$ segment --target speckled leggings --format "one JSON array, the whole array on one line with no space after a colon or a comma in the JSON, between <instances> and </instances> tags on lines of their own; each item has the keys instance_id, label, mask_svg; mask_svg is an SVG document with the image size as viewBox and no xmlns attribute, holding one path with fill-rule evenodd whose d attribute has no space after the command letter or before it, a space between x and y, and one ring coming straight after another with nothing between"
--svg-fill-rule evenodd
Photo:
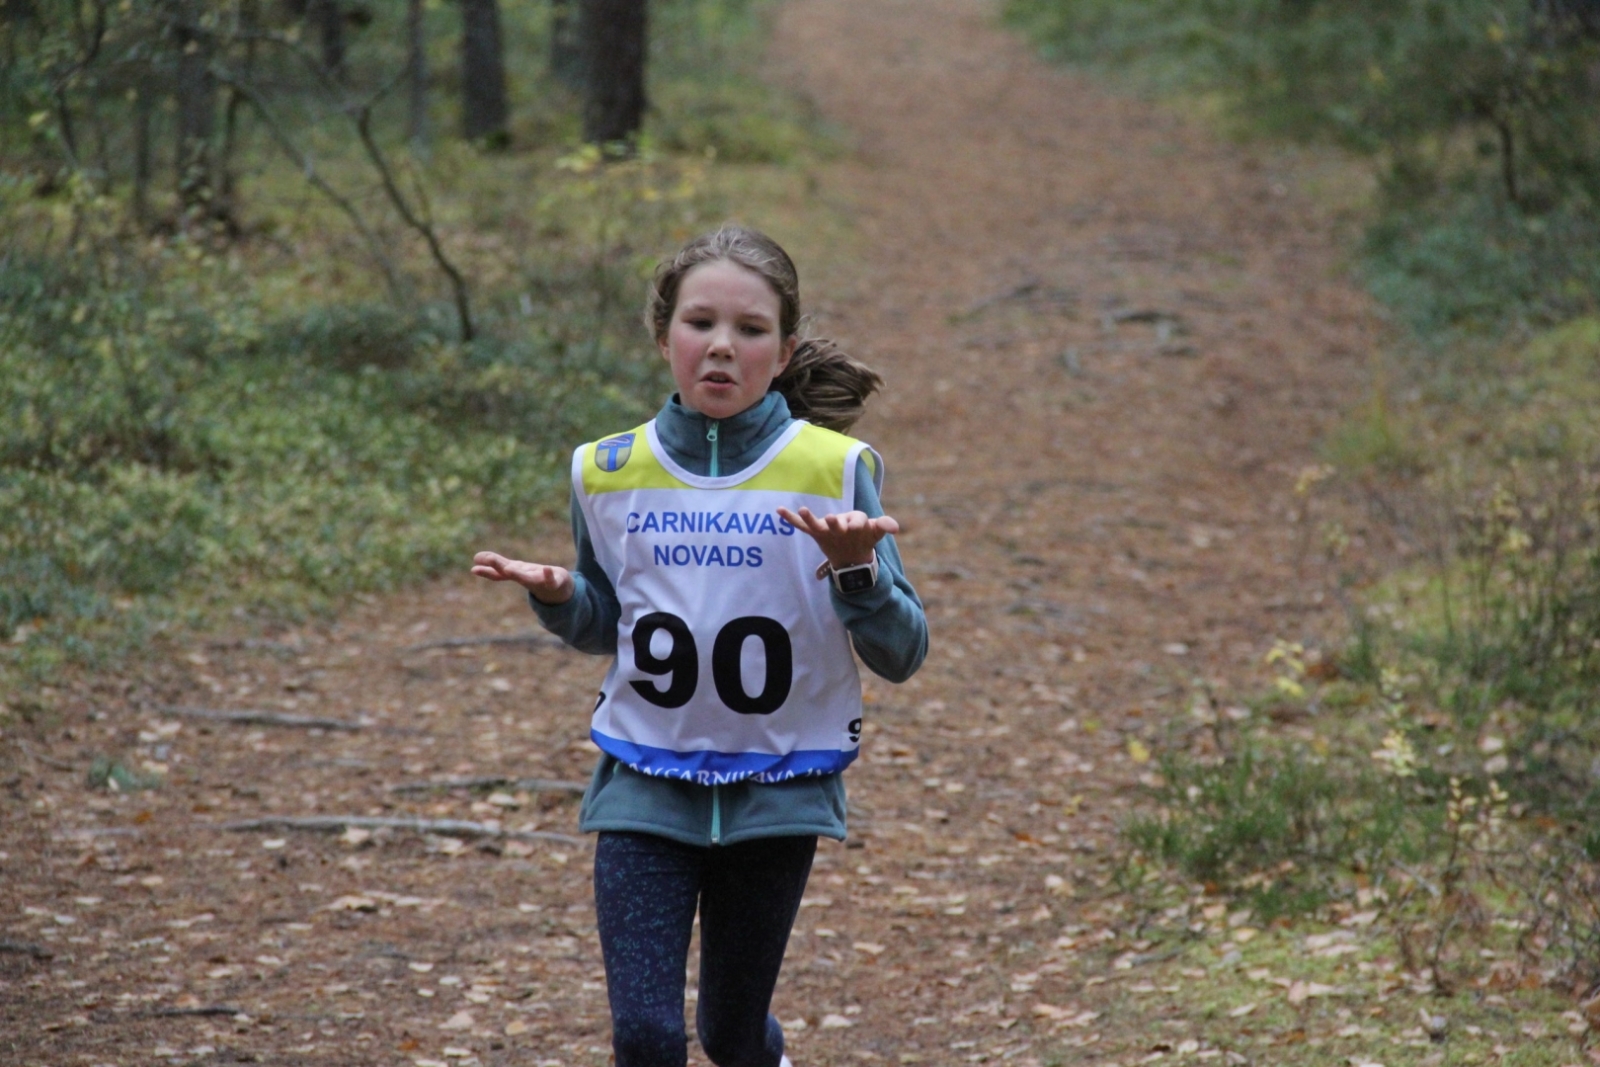
<instances>
[{"instance_id":1,"label":"speckled leggings","mask_svg":"<svg viewBox=\"0 0 1600 1067\"><path fill-rule=\"evenodd\" d=\"M723 846L694 847L644 833L604 832L599 835L595 859L596 918L606 969L616 1067L685 1067L688 1043L683 1016L686 962L697 904L701 929L697 1033L708 1058L719 1067L778 1067L783 1051L782 1029L769 1012L770 1002L815 852L816 836L772 837Z\"/></svg>"}]
</instances>

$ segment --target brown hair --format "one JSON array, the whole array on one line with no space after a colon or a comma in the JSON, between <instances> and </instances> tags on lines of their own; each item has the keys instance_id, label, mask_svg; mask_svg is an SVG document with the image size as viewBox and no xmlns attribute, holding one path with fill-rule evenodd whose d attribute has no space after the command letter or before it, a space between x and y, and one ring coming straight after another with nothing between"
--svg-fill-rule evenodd
<instances>
[{"instance_id":1,"label":"brown hair","mask_svg":"<svg viewBox=\"0 0 1600 1067\"><path fill-rule=\"evenodd\" d=\"M759 231L728 223L713 232L694 238L655 271L645 310L646 324L658 344L667 337L683 279L695 266L724 260L753 271L767 282L779 299L779 333L784 340L798 336L802 328L798 273L790 257L777 242ZM783 394L794 416L839 432L845 432L864 414L866 398L883 386L883 379L875 371L849 356L833 341L820 338L802 338L785 370L774 380L773 388Z\"/></svg>"}]
</instances>

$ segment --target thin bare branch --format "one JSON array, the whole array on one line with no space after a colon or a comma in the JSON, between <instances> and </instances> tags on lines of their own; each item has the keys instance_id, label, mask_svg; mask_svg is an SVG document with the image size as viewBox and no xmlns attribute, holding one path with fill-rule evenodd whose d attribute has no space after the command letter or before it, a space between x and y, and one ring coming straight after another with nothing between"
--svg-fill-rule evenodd
<instances>
[{"instance_id":1,"label":"thin bare branch","mask_svg":"<svg viewBox=\"0 0 1600 1067\"><path fill-rule=\"evenodd\" d=\"M482 646L525 645L531 647L570 648L566 643L552 635L535 632L525 632L511 635L490 635L447 638L406 646L402 651L415 652L439 648L460 648Z\"/></svg>"},{"instance_id":2,"label":"thin bare branch","mask_svg":"<svg viewBox=\"0 0 1600 1067\"><path fill-rule=\"evenodd\" d=\"M47 948L36 944L6 940L0 940L0 954L14 954L27 955L40 960L53 958L53 953Z\"/></svg>"},{"instance_id":3,"label":"thin bare branch","mask_svg":"<svg viewBox=\"0 0 1600 1067\"><path fill-rule=\"evenodd\" d=\"M402 783L387 787L389 792L405 794L449 791L455 789L482 791L501 789L532 792L563 792L581 794L587 790L587 782L533 778L491 777L452 778L421 782Z\"/></svg>"},{"instance_id":4,"label":"thin bare branch","mask_svg":"<svg viewBox=\"0 0 1600 1067\"><path fill-rule=\"evenodd\" d=\"M302 172L307 182L337 206L356 228L367 244L370 253L383 274L392 298L397 304L405 304L404 288L378 237L352 202L324 179L317 171L313 160L296 145L260 94L253 87L221 70L213 72L219 81L240 93L251 105L266 126L269 134L280 149Z\"/></svg>"},{"instance_id":5,"label":"thin bare branch","mask_svg":"<svg viewBox=\"0 0 1600 1067\"><path fill-rule=\"evenodd\" d=\"M155 1018L209 1017L232 1017L242 1014L242 1009L226 1005L212 1005L195 1007L174 1007L160 1008L141 1013L144 1017Z\"/></svg>"},{"instance_id":6,"label":"thin bare branch","mask_svg":"<svg viewBox=\"0 0 1600 1067\"><path fill-rule=\"evenodd\" d=\"M25 743L18 741L18 748L31 759L55 770L70 772L77 769L73 764L58 760L42 753L36 752Z\"/></svg>"},{"instance_id":7,"label":"thin bare branch","mask_svg":"<svg viewBox=\"0 0 1600 1067\"><path fill-rule=\"evenodd\" d=\"M270 712L258 710L222 710L183 706L162 706L157 709L160 713L180 717L236 724L352 732L360 731L367 728L365 724L358 722Z\"/></svg>"},{"instance_id":8,"label":"thin bare branch","mask_svg":"<svg viewBox=\"0 0 1600 1067\"><path fill-rule=\"evenodd\" d=\"M436 264L450 281L457 313L461 342L470 343L475 335L466 283L460 272L444 252L435 228L429 220L419 217L413 210L398 186L387 160L371 132L372 100L355 110L356 126L363 146L379 175L386 194L403 220L424 239Z\"/></svg>"},{"instance_id":9,"label":"thin bare branch","mask_svg":"<svg viewBox=\"0 0 1600 1067\"><path fill-rule=\"evenodd\" d=\"M418 818L326 815L322 816L276 816L218 824L214 828L230 832L248 832L268 830L283 830L325 833L336 833L349 829L392 829L445 836L547 841L571 845L587 844L584 838L544 831L508 830L486 824L463 820Z\"/></svg>"}]
</instances>

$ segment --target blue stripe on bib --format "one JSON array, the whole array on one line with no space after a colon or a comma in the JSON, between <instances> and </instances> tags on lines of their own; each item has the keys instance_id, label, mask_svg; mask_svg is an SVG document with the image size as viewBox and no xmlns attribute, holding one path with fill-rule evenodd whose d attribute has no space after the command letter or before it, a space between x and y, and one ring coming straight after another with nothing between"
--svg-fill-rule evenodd
<instances>
[{"instance_id":1,"label":"blue stripe on bib","mask_svg":"<svg viewBox=\"0 0 1600 1067\"><path fill-rule=\"evenodd\" d=\"M591 738L598 747L632 769L642 774L689 781L704 785L720 785L738 781L777 782L797 778L838 773L854 762L859 750L797 750L786 754L726 753L709 750L677 752L611 737L592 729Z\"/></svg>"}]
</instances>

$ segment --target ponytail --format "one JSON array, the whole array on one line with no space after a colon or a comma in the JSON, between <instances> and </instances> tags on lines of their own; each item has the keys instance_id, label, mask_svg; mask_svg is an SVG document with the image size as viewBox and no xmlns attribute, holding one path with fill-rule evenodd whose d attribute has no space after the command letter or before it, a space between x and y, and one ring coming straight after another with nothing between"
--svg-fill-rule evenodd
<instances>
[{"instance_id":1,"label":"ponytail","mask_svg":"<svg viewBox=\"0 0 1600 1067\"><path fill-rule=\"evenodd\" d=\"M786 368L774 381L772 387L785 397L792 416L840 433L846 433L864 413L866 398L883 387L883 379L876 371L849 356L834 341L824 338L802 340L797 346Z\"/></svg>"}]
</instances>

